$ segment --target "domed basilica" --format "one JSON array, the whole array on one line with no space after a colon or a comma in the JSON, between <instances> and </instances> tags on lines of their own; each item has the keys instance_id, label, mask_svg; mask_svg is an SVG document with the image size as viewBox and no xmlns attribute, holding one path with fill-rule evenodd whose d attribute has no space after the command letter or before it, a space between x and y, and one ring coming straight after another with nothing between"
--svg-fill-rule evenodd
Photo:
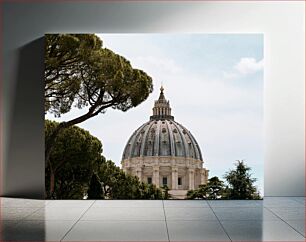
<instances>
[{"instance_id":1,"label":"domed basilica","mask_svg":"<svg viewBox=\"0 0 306 242\"><path fill-rule=\"evenodd\" d=\"M127 143L124 150L121 163L124 171L129 174L138 176L141 181L154 184L158 187L168 186L169 192L173 198L185 198L188 190L195 189L202 184L206 184L208 179L208 170L203 167L203 159L199 145L192 134L183 126L175 121L171 113L170 103L165 99L163 86L161 87L159 99L155 103L153 109L153 114L150 118L150 120L142 125L132 134Z\"/></svg>"}]
</instances>

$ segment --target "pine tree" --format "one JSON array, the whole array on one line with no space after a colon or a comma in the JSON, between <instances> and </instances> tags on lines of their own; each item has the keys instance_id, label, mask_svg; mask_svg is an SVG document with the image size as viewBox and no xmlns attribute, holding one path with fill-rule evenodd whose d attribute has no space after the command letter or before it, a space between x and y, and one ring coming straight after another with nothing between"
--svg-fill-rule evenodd
<instances>
[{"instance_id":1,"label":"pine tree","mask_svg":"<svg viewBox=\"0 0 306 242\"><path fill-rule=\"evenodd\" d=\"M219 178L215 176L216 177L213 177L208 180L208 184L206 186L206 198L209 199L217 199L221 198L222 194L224 190L224 186L223 181L219 180Z\"/></svg>"},{"instance_id":2,"label":"pine tree","mask_svg":"<svg viewBox=\"0 0 306 242\"><path fill-rule=\"evenodd\" d=\"M236 169L230 171L226 173L224 177L229 185L228 192L229 199L258 199L258 193L256 188L253 183L258 179L254 178L250 178L252 174L250 172L251 168L246 165L243 160L241 161L238 160L236 164Z\"/></svg>"}]
</instances>

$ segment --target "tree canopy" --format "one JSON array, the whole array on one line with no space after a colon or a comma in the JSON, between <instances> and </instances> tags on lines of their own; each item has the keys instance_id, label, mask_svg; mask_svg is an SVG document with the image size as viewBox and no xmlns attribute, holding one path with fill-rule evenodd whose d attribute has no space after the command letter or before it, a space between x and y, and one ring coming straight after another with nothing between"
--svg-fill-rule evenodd
<instances>
[{"instance_id":1,"label":"tree canopy","mask_svg":"<svg viewBox=\"0 0 306 242\"><path fill-rule=\"evenodd\" d=\"M153 89L151 77L141 70L133 68L128 60L121 56L106 48L102 48L102 40L97 36L93 34L52 34L46 35L45 54L45 111L59 116L70 111L73 105L78 108L84 110L83 114L65 122L60 123L46 141L45 160L49 160L50 153L59 132L65 128L85 121L86 120L106 111L110 107L118 110L125 111L138 105L146 99Z\"/></svg>"},{"instance_id":2,"label":"tree canopy","mask_svg":"<svg viewBox=\"0 0 306 242\"><path fill-rule=\"evenodd\" d=\"M87 131L76 126L72 126L63 130L58 136L54 147L52 150L49 161L46 164L46 177L47 197L55 196L58 198L68 195L62 195L67 193L66 189L73 193L73 188L78 186L82 187L82 184L87 183L91 176L95 165L101 158L102 146L101 142ZM59 124L58 122L46 120L45 123L45 137L48 138ZM81 197L84 195L78 195Z\"/></svg>"},{"instance_id":3,"label":"tree canopy","mask_svg":"<svg viewBox=\"0 0 306 242\"><path fill-rule=\"evenodd\" d=\"M53 113L59 116L61 114L69 111L81 87L80 67L84 62L85 59L87 59L102 47L102 42L96 35L80 34L46 34L45 39L45 110Z\"/></svg>"},{"instance_id":4,"label":"tree canopy","mask_svg":"<svg viewBox=\"0 0 306 242\"><path fill-rule=\"evenodd\" d=\"M112 161L108 160L101 160L98 166L97 175L99 176L102 187L103 193L105 198L110 199L161 199L165 197L165 194L162 189L157 188L154 184L148 184L140 181L138 177L127 174L113 163Z\"/></svg>"},{"instance_id":5,"label":"tree canopy","mask_svg":"<svg viewBox=\"0 0 306 242\"><path fill-rule=\"evenodd\" d=\"M154 185L142 182L135 176L128 175L111 160L106 160L102 153L102 144L97 138L93 136L87 131L76 126L71 126L62 130L57 137L54 147L50 155L50 160L46 164L46 198L65 199L83 199L86 197L89 199L160 199L165 198L166 200L167 195L163 190L158 188ZM51 135L53 130L60 124L56 122L47 120L45 122L45 134L46 138Z\"/></svg>"},{"instance_id":6,"label":"tree canopy","mask_svg":"<svg viewBox=\"0 0 306 242\"><path fill-rule=\"evenodd\" d=\"M152 84L152 78L143 71L132 67L129 61L123 57L106 48L102 48L102 40L97 36L93 34L46 34L45 57L45 110L58 115L69 112L74 102L78 108L88 107L88 117L97 114L109 107L125 111L132 107L136 106L146 99L153 89Z\"/></svg>"},{"instance_id":7,"label":"tree canopy","mask_svg":"<svg viewBox=\"0 0 306 242\"><path fill-rule=\"evenodd\" d=\"M253 175L250 172L251 168L246 165L244 161L237 160L237 162L235 165L236 168L226 173L224 177L229 185L228 189L228 193L229 199L258 199L259 195L255 186L254 187L254 182L258 179L250 177Z\"/></svg>"},{"instance_id":8,"label":"tree canopy","mask_svg":"<svg viewBox=\"0 0 306 242\"><path fill-rule=\"evenodd\" d=\"M187 191L187 199L261 199L261 198L254 184L257 179L255 178L251 178L252 174L250 172L251 168L246 165L244 161L239 161L239 159L235 165L235 169L231 170L224 175L224 177L226 180L226 184L216 176L209 179L207 184L203 185L200 185L198 189Z\"/></svg>"},{"instance_id":9,"label":"tree canopy","mask_svg":"<svg viewBox=\"0 0 306 242\"><path fill-rule=\"evenodd\" d=\"M187 198L190 199L219 199L223 197L224 189L225 188L224 185L223 181L219 180L219 178L215 176L209 179L207 184L205 185L200 185L198 189L193 190L189 190L187 193Z\"/></svg>"}]
</instances>

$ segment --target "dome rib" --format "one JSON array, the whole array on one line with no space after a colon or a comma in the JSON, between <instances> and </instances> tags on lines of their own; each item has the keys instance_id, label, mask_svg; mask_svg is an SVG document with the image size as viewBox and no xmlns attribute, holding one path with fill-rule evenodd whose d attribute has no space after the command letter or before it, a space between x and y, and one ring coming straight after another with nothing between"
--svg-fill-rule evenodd
<instances>
[{"instance_id":1,"label":"dome rib","mask_svg":"<svg viewBox=\"0 0 306 242\"><path fill-rule=\"evenodd\" d=\"M200 148L196 140L193 135L189 132L190 136L193 140L193 142L191 142L196 144L196 147L195 151L197 154L197 158L201 160L203 160Z\"/></svg>"},{"instance_id":2,"label":"dome rib","mask_svg":"<svg viewBox=\"0 0 306 242\"><path fill-rule=\"evenodd\" d=\"M191 145L193 149L193 154L194 158L200 159L199 158L200 156L198 152L197 151L198 148L197 147L195 140L191 134L191 132L182 125L181 125L186 132L186 133L190 140ZM188 146L189 152L190 150Z\"/></svg>"},{"instance_id":3,"label":"dome rib","mask_svg":"<svg viewBox=\"0 0 306 242\"><path fill-rule=\"evenodd\" d=\"M152 124L147 123L147 126L149 126L145 131L142 141L141 147L140 156L144 156L144 152L148 137L148 133L153 124L151 123Z\"/></svg>"},{"instance_id":4,"label":"dome rib","mask_svg":"<svg viewBox=\"0 0 306 242\"><path fill-rule=\"evenodd\" d=\"M189 157L189 150L187 148L187 143L183 133L182 132L180 125L181 127L181 125L175 122L174 122L177 129L180 135L181 139L183 143L184 151L184 155L185 157Z\"/></svg>"},{"instance_id":5,"label":"dome rib","mask_svg":"<svg viewBox=\"0 0 306 242\"><path fill-rule=\"evenodd\" d=\"M168 130L170 145L170 154L171 156L175 156L175 150L173 137L173 133L171 127L170 128L170 123L168 122L166 122L166 125Z\"/></svg>"},{"instance_id":6,"label":"dome rib","mask_svg":"<svg viewBox=\"0 0 306 242\"><path fill-rule=\"evenodd\" d=\"M157 120L159 121L155 121L153 122L157 122L155 133L155 143L154 152L153 156L159 156L160 144L159 139L160 141L160 127L159 122L161 121Z\"/></svg>"},{"instance_id":7,"label":"dome rib","mask_svg":"<svg viewBox=\"0 0 306 242\"><path fill-rule=\"evenodd\" d=\"M131 146L129 154L129 157L133 157L135 156L134 153L134 148L137 143L137 141L135 143L135 140L137 140L139 134L144 126L149 122L147 122L145 123L141 126L134 132L133 139L131 142Z\"/></svg>"}]
</instances>

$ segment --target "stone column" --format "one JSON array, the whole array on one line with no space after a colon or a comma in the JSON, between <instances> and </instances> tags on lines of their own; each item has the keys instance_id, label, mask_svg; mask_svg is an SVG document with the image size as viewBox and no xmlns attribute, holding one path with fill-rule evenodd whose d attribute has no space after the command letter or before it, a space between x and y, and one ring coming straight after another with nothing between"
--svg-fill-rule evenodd
<instances>
[{"instance_id":1,"label":"stone column","mask_svg":"<svg viewBox=\"0 0 306 242\"><path fill-rule=\"evenodd\" d=\"M158 187L159 187L159 166L154 166L153 169L153 184L157 185L155 186Z\"/></svg>"},{"instance_id":2,"label":"stone column","mask_svg":"<svg viewBox=\"0 0 306 242\"><path fill-rule=\"evenodd\" d=\"M178 168L176 167L172 167L172 189L176 190L177 188L178 190Z\"/></svg>"},{"instance_id":3,"label":"stone column","mask_svg":"<svg viewBox=\"0 0 306 242\"><path fill-rule=\"evenodd\" d=\"M189 190L194 190L194 169L190 168L188 169L189 177Z\"/></svg>"},{"instance_id":4,"label":"stone column","mask_svg":"<svg viewBox=\"0 0 306 242\"><path fill-rule=\"evenodd\" d=\"M142 181L142 168L141 167L137 167L136 170L136 176L140 179L138 180Z\"/></svg>"},{"instance_id":5,"label":"stone column","mask_svg":"<svg viewBox=\"0 0 306 242\"><path fill-rule=\"evenodd\" d=\"M203 185L207 183L206 176L206 170L205 169L201 169L200 173L201 179L201 185Z\"/></svg>"},{"instance_id":6,"label":"stone column","mask_svg":"<svg viewBox=\"0 0 306 242\"><path fill-rule=\"evenodd\" d=\"M208 182L209 170L205 169L205 181L206 183L205 184Z\"/></svg>"}]
</instances>

